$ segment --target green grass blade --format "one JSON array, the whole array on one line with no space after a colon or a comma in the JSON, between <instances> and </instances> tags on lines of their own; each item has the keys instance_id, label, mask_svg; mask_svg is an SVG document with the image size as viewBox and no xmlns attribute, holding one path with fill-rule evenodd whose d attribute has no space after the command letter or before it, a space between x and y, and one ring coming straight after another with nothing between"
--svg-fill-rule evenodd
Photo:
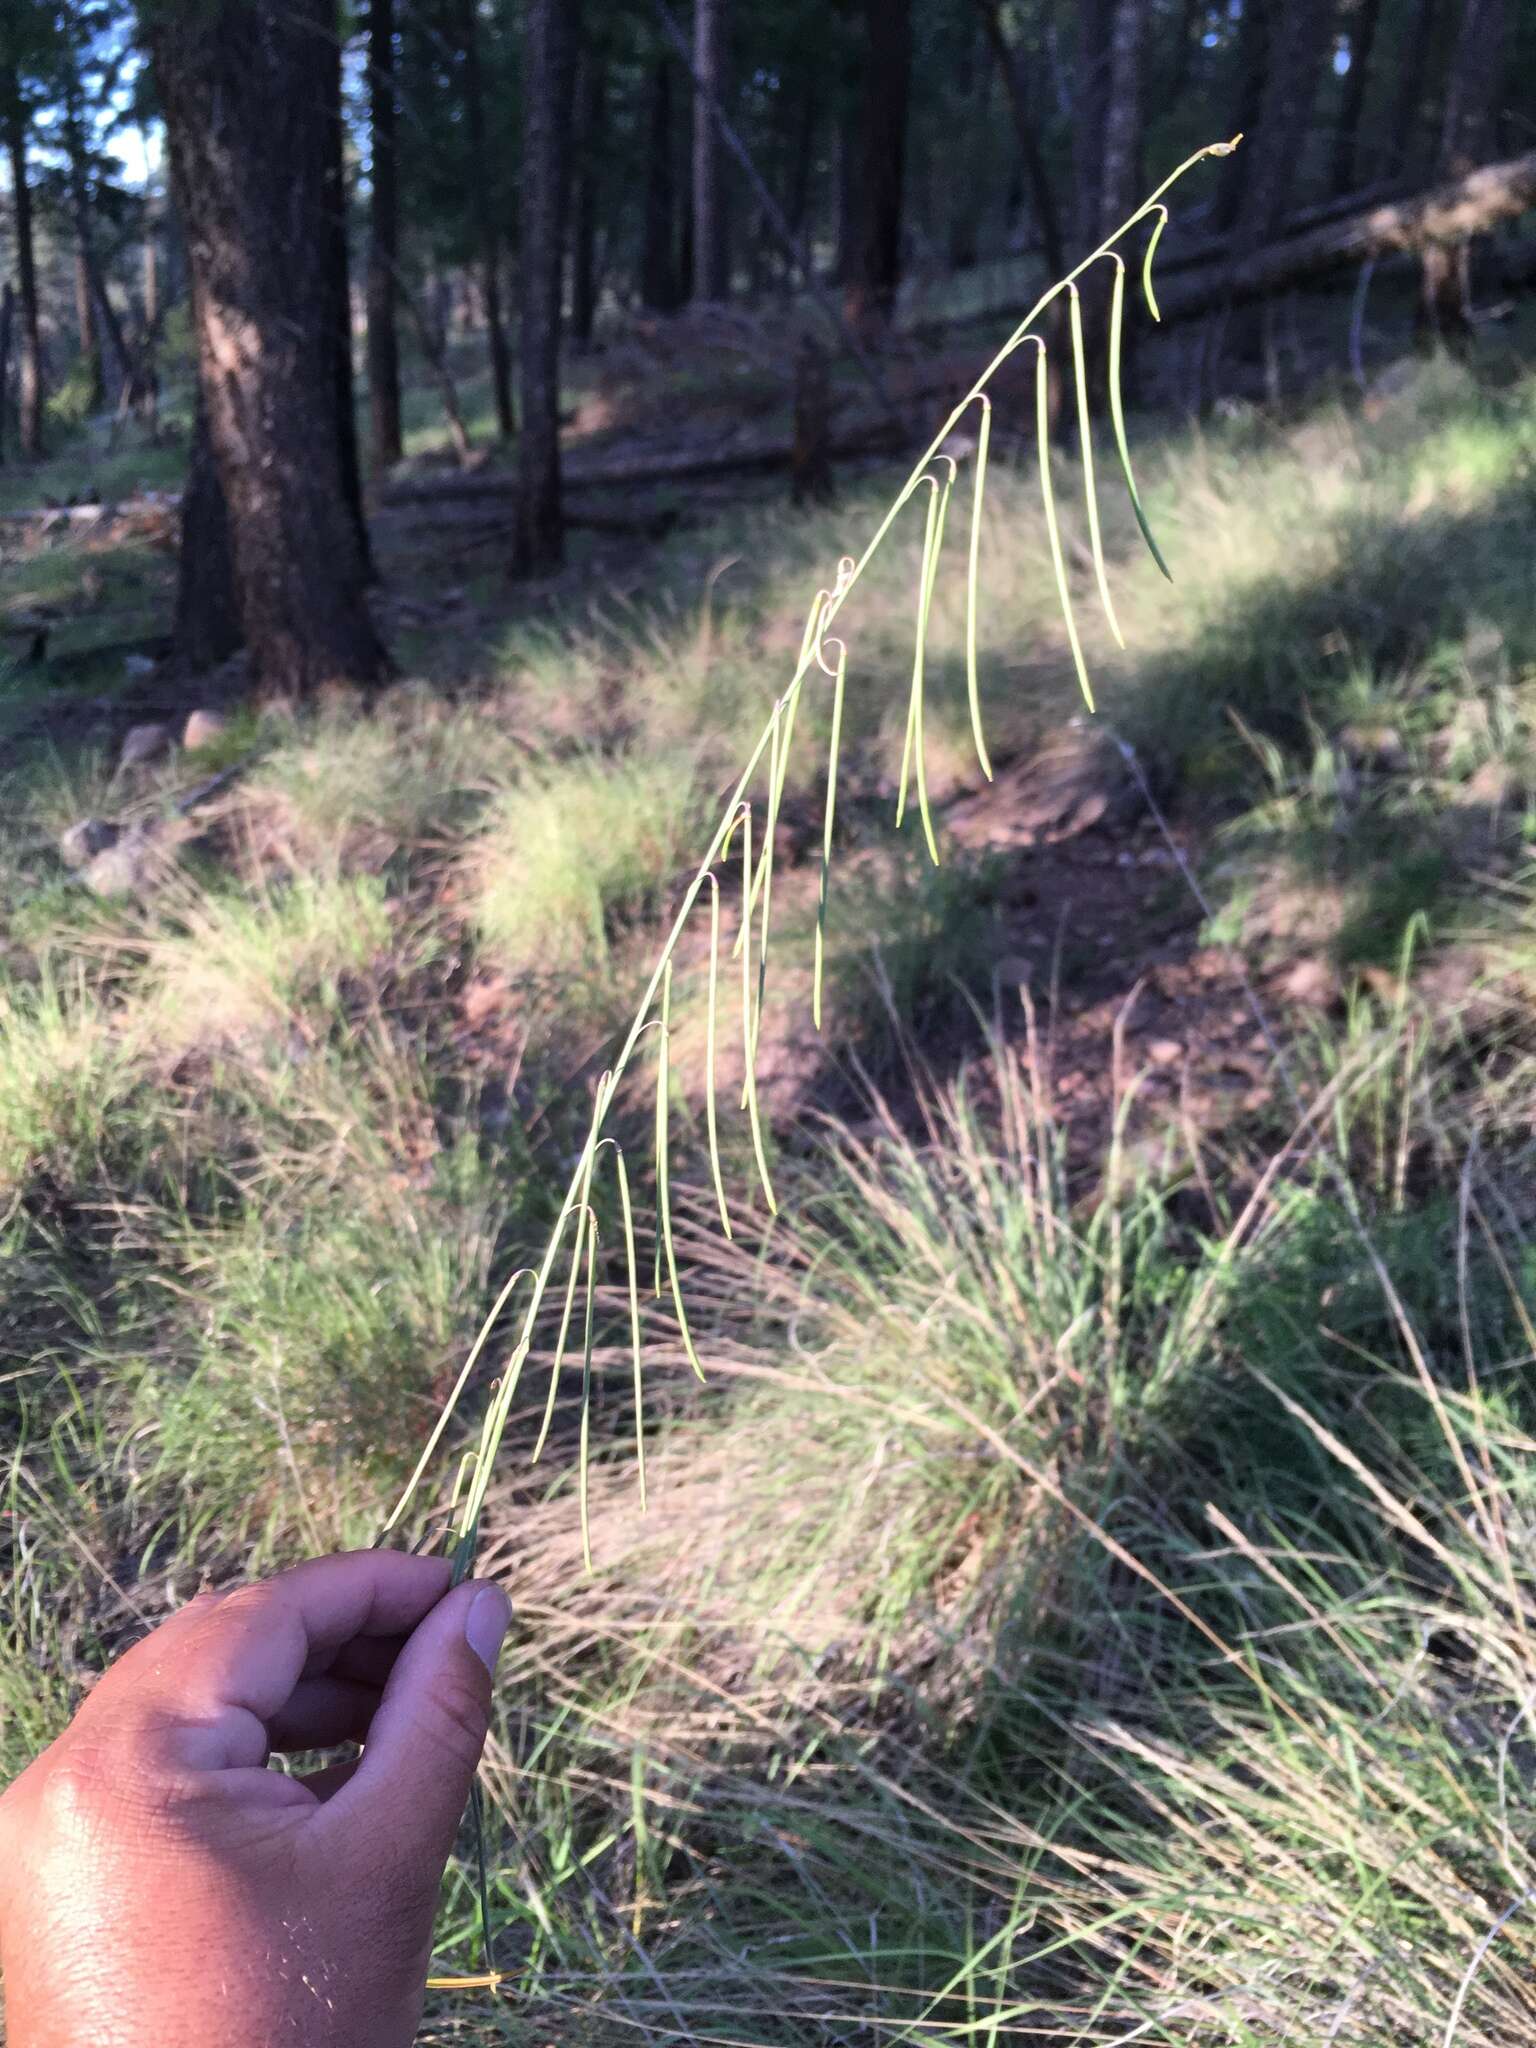
<instances>
[{"instance_id":1,"label":"green grass blade","mask_svg":"<svg viewBox=\"0 0 1536 2048\"><path fill-rule=\"evenodd\" d=\"M694 1372L701 1381L705 1377L692 1340L677 1269L671 1211L669 1169L669 1065L671 961L666 962L662 984L656 1102L656 1165L658 1210L669 1285L685 1353Z\"/></svg>"},{"instance_id":2,"label":"green grass blade","mask_svg":"<svg viewBox=\"0 0 1536 2048\"><path fill-rule=\"evenodd\" d=\"M705 1093L707 1139L712 1178L725 1237L731 1240L733 1233L725 1192L718 1137L716 1054L719 940L720 936L720 902L718 881L712 872L708 878L711 897L709 957L706 1006Z\"/></svg>"},{"instance_id":3,"label":"green grass blade","mask_svg":"<svg viewBox=\"0 0 1536 2048\"><path fill-rule=\"evenodd\" d=\"M968 566L966 634L967 689L971 725L979 762L985 777L990 781L993 773L982 726L977 656L979 593L979 565L981 522L992 419L991 401L983 395L980 399L981 417L976 450Z\"/></svg>"},{"instance_id":4,"label":"green grass blade","mask_svg":"<svg viewBox=\"0 0 1536 2048\"><path fill-rule=\"evenodd\" d=\"M813 1022L817 1031L821 1029L825 931L834 828L835 803L847 659L846 646L839 640L834 681L822 854L819 878L817 916L814 944L813 995Z\"/></svg>"},{"instance_id":5,"label":"green grass blade","mask_svg":"<svg viewBox=\"0 0 1536 2048\"><path fill-rule=\"evenodd\" d=\"M1058 594L1078 679L1089 711L1095 710L1095 702L1083 655L1072 605L1055 505L1050 459L1049 428L1049 399L1047 353L1043 343L1037 343L1036 400L1038 455L1042 500Z\"/></svg>"},{"instance_id":6,"label":"green grass blade","mask_svg":"<svg viewBox=\"0 0 1536 2048\"><path fill-rule=\"evenodd\" d=\"M1123 262L1116 256L1110 315L1108 381L1111 416L1118 457L1132 508L1145 543L1165 578L1172 581L1171 573L1152 533L1141 503L1131 463L1123 409L1121 373L1125 271Z\"/></svg>"},{"instance_id":7,"label":"green grass blade","mask_svg":"<svg viewBox=\"0 0 1536 2048\"><path fill-rule=\"evenodd\" d=\"M642 1421L642 1346L635 1238L632 1206L626 1163L622 1149L615 1144L615 1158L626 1252L636 1430L636 1454L639 1495L642 1512L647 1508L645 1457Z\"/></svg>"},{"instance_id":8,"label":"green grass blade","mask_svg":"<svg viewBox=\"0 0 1536 2048\"><path fill-rule=\"evenodd\" d=\"M1153 288L1153 268L1155 255L1162 235L1169 222L1168 208L1160 205L1156 207L1157 223L1148 241L1143 260L1142 277L1143 291L1148 310L1152 318L1160 323L1161 316Z\"/></svg>"},{"instance_id":9,"label":"green grass blade","mask_svg":"<svg viewBox=\"0 0 1536 2048\"><path fill-rule=\"evenodd\" d=\"M1070 322L1084 487L1093 563L1102 606L1113 637L1122 649L1125 645L1111 596L1102 542L1095 478L1092 427L1088 393L1081 296L1075 284L1069 294Z\"/></svg>"}]
</instances>

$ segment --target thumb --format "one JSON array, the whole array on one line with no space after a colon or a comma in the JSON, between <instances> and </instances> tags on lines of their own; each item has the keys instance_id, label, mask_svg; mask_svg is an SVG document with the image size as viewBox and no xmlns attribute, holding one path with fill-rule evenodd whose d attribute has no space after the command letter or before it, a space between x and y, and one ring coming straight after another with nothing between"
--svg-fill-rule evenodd
<instances>
[{"instance_id":1,"label":"thumb","mask_svg":"<svg viewBox=\"0 0 1536 2048\"><path fill-rule=\"evenodd\" d=\"M327 1822L343 1830L353 1851L363 1850L363 1867L390 1866L435 1892L465 1809L489 1725L493 1668L511 1617L510 1603L498 1585L472 1580L450 1591L416 1627L400 1652L372 1721L362 1755L351 1781L322 1808Z\"/></svg>"}]
</instances>

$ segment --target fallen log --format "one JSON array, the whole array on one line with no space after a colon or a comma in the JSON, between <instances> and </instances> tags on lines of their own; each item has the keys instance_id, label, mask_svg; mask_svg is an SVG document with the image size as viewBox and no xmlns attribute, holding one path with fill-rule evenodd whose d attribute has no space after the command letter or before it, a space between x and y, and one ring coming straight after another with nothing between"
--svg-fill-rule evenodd
<instances>
[{"instance_id":1,"label":"fallen log","mask_svg":"<svg viewBox=\"0 0 1536 2048\"><path fill-rule=\"evenodd\" d=\"M673 455L657 453L626 462L598 464L567 463L562 474L565 492L687 481L720 475L767 473L791 468L794 451L793 440L789 436ZM485 471L397 482L385 487L378 495L380 505L394 507L452 499L499 499L512 497L517 485L512 473ZM895 428L881 421L849 433L834 443L833 454L838 458L894 451L903 439Z\"/></svg>"},{"instance_id":2,"label":"fallen log","mask_svg":"<svg viewBox=\"0 0 1536 2048\"><path fill-rule=\"evenodd\" d=\"M1522 214L1536 202L1536 153L1535 149L1519 157L1484 166L1413 197L1363 208L1343 219L1265 246L1234 265L1214 258L1200 269L1175 271L1158 290L1164 322L1187 319L1224 305L1248 302L1393 253L1417 253L1432 245L1455 245Z\"/></svg>"}]
</instances>

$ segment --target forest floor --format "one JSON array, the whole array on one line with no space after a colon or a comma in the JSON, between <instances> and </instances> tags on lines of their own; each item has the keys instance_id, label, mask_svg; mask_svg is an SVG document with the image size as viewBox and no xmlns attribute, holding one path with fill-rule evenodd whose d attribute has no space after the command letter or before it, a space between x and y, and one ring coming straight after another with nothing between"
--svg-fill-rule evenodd
<instances>
[{"instance_id":1,"label":"forest floor","mask_svg":"<svg viewBox=\"0 0 1536 2048\"><path fill-rule=\"evenodd\" d=\"M1085 716L1063 636L1033 460L998 436L981 550L980 700L995 776L979 773L966 702L964 525L951 534L932 605L924 738L940 865L912 815L896 832L921 523L899 523L839 621L851 652L819 1033L809 1019L830 703L808 692L786 764L758 1066L776 1214L756 1190L733 974L723 976L716 1072L730 1239L721 1234L705 1137L708 945L689 928L672 988L672 1183L699 1387L670 1302L645 1301L647 1381L636 1407L613 1197L603 1195L585 1572L578 1505L579 1356L556 1380L550 1449L530 1466L553 1357L536 1353L485 1536L518 1608L489 1763L497 1956L516 2001L440 2001L433 2039L874 2043L890 2040L1520 2042L1536 2019L1536 1780L1531 1366L1536 1363L1536 378L1511 331L1466 366L1403 359L1196 427L1144 418L1137 471L1171 585L1106 490L1105 541L1126 652L1096 611L1075 456L1056 458L1070 573L1100 713ZM611 1054L735 773L796 662L809 598L876 527L905 470L876 453L842 463L835 505L792 513L777 473L582 488L568 569L536 588L507 582L496 496L405 495L446 475L430 392L413 393L410 459L375 496L376 606L402 675L372 710L339 697L297 716L251 708L241 667L178 681L159 662L173 588L178 438L107 449L84 433L41 472L3 474L0 514L98 502L0 531L0 1117L1 1777L46 1739L105 1655L206 1579L375 1532L498 1285L541 1249ZM723 337L639 332L572 382L572 471L768 441L784 427L779 342L748 322ZM653 1062L618 1103L649 1268ZM474 1966L473 1887L455 1865L439 1942L449 1966ZM971 355L894 364L936 414ZM60 837L89 818L118 835L93 856ZM195 751L177 743L193 711L220 714ZM742 891L720 877L727 945ZM140 761L124 736L167 727Z\"/></svg>"}]
</instances>

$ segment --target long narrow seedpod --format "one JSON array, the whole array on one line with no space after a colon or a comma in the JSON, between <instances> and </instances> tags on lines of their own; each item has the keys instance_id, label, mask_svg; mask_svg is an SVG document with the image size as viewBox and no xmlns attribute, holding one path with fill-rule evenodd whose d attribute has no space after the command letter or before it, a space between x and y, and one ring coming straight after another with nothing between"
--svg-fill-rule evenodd
<instances>
[{"instance_id":1,"label":"long narrow seedpod","mask_svg":"<svg viewBox=\"0 0 1536 2048\"><path fill-rule=\"evenodd\" d=\"M836 667L833 676L833 694L824 816L823 845L818 886L817 920L815 929L812 1009L814 1028L821 1030L825 933L834 827L834 820L847 657L846 645L838 639Z\"/></svg>"},{"instance_id":2,"label":"long narrow seedpod","mask_svg":"<svg viewBox=\"0 0 1536 2048\"><path fill-rule=\"evenodd\" d=\"M981 522L992 420L992 407L989 399L983 394L979 400L981 419L977 438L968 562L966 638L967 693L972 732L981 769L989 782L993 773L982 726L977 658Z\"/></svg>"},{"instance_id":3,"label":"long narrow seedpod","mask_svg":"<svg viewBox=\"0 0 1536 2048\"><path fill-rule=\"evenodd\" d=\"M541 1457L551 1426L558 1393L558 1385L567 1345L587 1237L595 1226L590 1206L584 1198L577 1210L577 1229L553 1360L550 1370L545 1407L531 1462L537 1463Z\"/></svg>"},{"instance_id":4,"label":"long narrow seedpod","mask_svg":"<svg viewBox=\"0 0 1536 2048\"><path fill-rule=\"evenodd\" d=\"M1154 260L1161 237L1169 222L1168 208L1159 204L1153 210L1157 216L1157 223L1148 241L1144 255L1142 273L1143 292L1149 313L1154 321L1161 322L1161 316L1153 288L1153 270Z\"/></svg>"},{"instance_id":5,"label":"long narrow seedpod","mask_svg":"<svg viewBox=\"0 0 1536 2048\"><path fill-rule=\"evenodd\" d=\"M720 922L720 898L717 878L712 872L708 878L710 893L710 929L706 1008L705 1087L705 1107L708 1150L713 1184L717 1199L723 1232L729 1241L733 1234L725 1192L718 1136L716 1069L716 1051Z\"/></svg>"},{"instance_id":6,"label":"long narrow seedpod","mask_svg":"<svg viewBox=\"0 0 1536 2048\"><path fill-rule=\"evenodd\" d=\"M907 723L900 774L896 822L898 829L904 821L909 786L915 781L922 825L929 855L935 866L940 861L927 792L923 705L928 625L950 496L957 469L952 457L940 456L948 465L948 474L942 486L931 476L924 478L930 487L920 571L914 658Z\"/></svg>"},{"instance_id":7,"label":"long narrow seedpod","mask_svg":"<svg viewBox=\"0 0 1536 2048\"><path fill-rule=\"evenodd\" d=\"M622 1147L614 1143L615 1163L620 1197L622 1224L625 1238L636 1427L636 1455L639 1498L642 1512L647 1508L645 1455L642 1416L642 1347L637 1266L632 1206L626 1165Z\"/></svg>"},{"instance_id":8,"label":"long narrow seedpod","mask_svg":"<svg viewBox=\"0 0 1536 2048\"><path fill-rule=\"evenodd\" d=\"M1069 589L1055 504L1050 460L1048 367L1046 346L1037 339L1036 406L1038 446L1037 451L1042 501L1059 600L1077 675L1088 709L1092 712L1096 707L1078 633Z\"/></svg>"},{"instance_id":9,"label":"long narrow seedpod","mask_svg":"<svg viewBox=\"0 0 1536 2048\"><path fill-rule=\"evenodd\" d=\"M1082 468L1092 556L1101 603L1113 637L1122 649L1125 645L1110 591L1103 549L1095 480L1092 428L1086 369L1086 353L1083 331L1081 295L1075 284L1069 293L1070 331L1073 352Z\"/></svg>"},{"instance_id":10,"label":"long narrow seedpod","mask_svg":"<svg viewBox=\"0 0 1536 2048\"><path fill-rule=\"evenodd\" d=\"M742 1106L748 1115L756 1167L770 1212L777 1213L777 1203L768 1169L757 1092L755 1067L757 1046L754 1024L750 931L749 926L747 940L741 951L741 990L742 1036L745 1071L742 1094ZM752 871L750 807L742 806L743 922L747 926L746 900L749 877Z\"/></svg>"},{"instance_id":11,"label":"long narrow seedpod","mask_svg":"<svg viewBox=\"0 0 1536 2048\"><path fill-rule=\"evenodd\" d=\"M1165 578L1172 580L1171 573L1148 524L1134 478L1124 418L1121 384L1121 370L1125 268L1123 261L1114 255L1115 273L1111 299L1108 360L1108 390L1112 424L1120 466L1132 508L1145 543Z\"/></svg>"},{"instance_id":12,"label":"long narrow seedpod","mask_svg":"<svg viewBox=\"0 0 1536 2048\"><path fill-rule=\"evenodd\" d=\"M590 1531L589 1472L590 1424L596 1271L597 1230L594 1218L587 1232L587 1290L583 1338L578 1456L579 1517L584 1567L590 1573L593 1567Z\"/></svg>"},{"instance_id":13,"label":"long narrow seedpod","mask_svg":"<svg viewBox=\"0 0 1536 2048\"><path fill-rule=\"evenodd\" d=\"M670 1291L685 1353L700 1381L705 1377L693 1343L682 1294L675 1253L670 1196L669 1151L669 1068L670 1006L672 971L669 960L664 969L662 984L656 1098L656 1168L658 1213Z\"/></svg>"}]
</instances>

